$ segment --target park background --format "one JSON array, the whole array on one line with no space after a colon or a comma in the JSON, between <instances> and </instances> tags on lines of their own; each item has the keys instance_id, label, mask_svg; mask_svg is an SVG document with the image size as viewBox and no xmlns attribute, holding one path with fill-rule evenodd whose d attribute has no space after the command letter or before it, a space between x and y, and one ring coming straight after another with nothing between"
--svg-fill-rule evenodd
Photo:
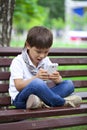
<instances>
[{"instance_id":1,"label":"park background","mask_svg":"<svg viewBox=\"0 0 87 130\"><path fill-rule=\"evenodd\" d=\"M69 47L82 48L87 48L87 3L86 4L86 6L78 7L79 6L72 8L72 6L71 5L71 9L70 9L70 4L72 5L72 0L48 0L50 1L44 0L24 0L26 1L21 0L17 0L15 4L14 10L13 21L13 27L11 39L10 44L10 46L16 46L23 47L26 39L27 33L27 32L30 28L34 26L39 25L45 26L51 29L53 33L54 38L52 47L66 47L71 48ZM70 30L72 30L82 32L84 31L86 34L86 40L82 40L80 36L78 39L78 37L74 39L74 38L68 36ZM80 1L83 2L83 1L86 2L87 1L81 0ZM71 10L68 12L69 9ZM76 2L76 0L73 1ZM77 4L75 3L74 3L75 5ZM68 27L68 32L67 30Z\"/></svg>"},{"instance_id":2,"label":"park background","mask_svg":"<svg viewBox=\"0 0 87 130\"><path fill-rule=\"evenodd\" d=\"M14 46L23 47L25 42L28 30L34 26L40 25L43 26L50 28L53 33L54 38L52 47L68 47L82 48L86 48L87 46L87 0L78 0L80 1L74 0L48 0L50 1L44 0L0 0L0 46Z\"/></svg>"}]
</instances>

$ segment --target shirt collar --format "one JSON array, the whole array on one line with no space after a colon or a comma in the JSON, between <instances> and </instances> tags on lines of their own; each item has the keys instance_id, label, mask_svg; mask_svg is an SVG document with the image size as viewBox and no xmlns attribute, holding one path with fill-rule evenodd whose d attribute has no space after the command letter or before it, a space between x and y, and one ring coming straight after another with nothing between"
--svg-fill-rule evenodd
<instances>
[{"instance_id":1,"label":"shirt collar","mask_svg":"<svg viewBox=\"0 0 87 130\"><path fill-rule=\"evenodd\" d=\"M33 64L31 60L29 55L27 53L28 62L29 60L29 65L33 67L38 69L39 68L43 68L44 66L44 62L45 61L41 60L37 67Z\"/></svg>"}]
</instances>

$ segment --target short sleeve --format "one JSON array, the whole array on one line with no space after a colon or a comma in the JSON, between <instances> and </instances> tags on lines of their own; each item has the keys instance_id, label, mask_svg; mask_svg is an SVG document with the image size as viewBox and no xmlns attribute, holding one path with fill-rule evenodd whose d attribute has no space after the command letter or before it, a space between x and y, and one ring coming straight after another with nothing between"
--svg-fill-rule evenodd
<instances>
[{"instance_id":1,"label":"short sleeve","mask_svg":"<svg viewBox=\"0 0 87 130\"><path fill-rule=\"evenodd\" d=\"M23 72L22 65L21 61L20 61L16 59L14 59L11 64L10 68L11 76L12 79L20 79L21 78L22 80L23 76Z\"/></svg>"}]
</instances>

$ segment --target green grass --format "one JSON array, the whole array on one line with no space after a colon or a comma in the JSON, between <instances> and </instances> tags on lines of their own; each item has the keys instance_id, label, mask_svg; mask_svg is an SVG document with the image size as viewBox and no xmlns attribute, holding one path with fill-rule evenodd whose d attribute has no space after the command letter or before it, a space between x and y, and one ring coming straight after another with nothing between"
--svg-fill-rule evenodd
<instances>
[{"instance_id":1,"label":"green grass","mask_svg":"<svg viewBox=\"0 0 87 130\"><path fill-rule=\"evenodd\" d=\"M77 126L73 127L65 128L53 129L54 130L87 130L87 125L83 125L85 126Z\"/></svg>"},{"instance_id":2,"label":"green grass","mask_svg":"<svg viewBox=\"0 0 87 130\"><path fill-rule=\"evenodd\" d=\"M25 41L17 40L11 40L10 46L13 47L24 47L24 45Z\"/></svg>"},{"instance_id":3,"label":"green grass","mask_svg":"<svg viewBox=\"0 0 87 130\"><path fill-rule=\"evenodd\" d=\"M54 40L53 45L52 47L55 48L55 47L66 48L87 48L87 41L74 42L70 41L65 41L61 39L57 39L59 40Z\"/></svg>"},{"instance_id":4,"label":"green grass","mask_svg":"<svg viewBox=\"0 0 87 130\"><path fill-rule=\"evenodd\" d=\"M83 42L84 41L79 42L75 42L69 41L70 42L66 41L65 41L61 39L58 39L53 41L53 47L52 45L53 48L57 47L64 48L87 48L87 41ZM15 47L24 47L25 41L26 40L11 40L10 46Z\"/></svg>"}]
</instances>

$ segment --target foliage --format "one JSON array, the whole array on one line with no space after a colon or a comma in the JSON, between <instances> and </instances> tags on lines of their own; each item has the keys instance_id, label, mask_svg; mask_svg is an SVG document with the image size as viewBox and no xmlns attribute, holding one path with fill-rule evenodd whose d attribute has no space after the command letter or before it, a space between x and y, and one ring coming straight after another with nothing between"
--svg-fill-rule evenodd
<instances>
[{"instance_id":1,"label":"foliage","mask_svg":"<svg viewBox=\"0 0 87 130\"><path fill-rule=\"evenodd\" d=\"M37 15L37 17L31 17L31 18L28 24L28 28L30 28L34 26L40 25L44 25L45 27L45 22L48 17L48 9L46 9L40 6L38 6L39 12ZM46 10L47 13L45 13Z\"/></svg>"},{"instance_id":2,"label":"foliage","mask_svg":"<svg viewBox=\"0 0 87 130\"><path fill-rule=\"evenodd\" d=\"M52 24L55 29L64 29L65 25L63 19L61 18L56 18L58 19L53 18L52 20Z\"/></svg>"},{"instance_id":3,"label":"foliage","mask_svg":"<svg viewBox=\"0 0 87 130\"><path fill-rule=\"evenodd\" d=\"M40 12L43 12L41 11L42 9L44 13L43 7L41 10L41 6L40 8L37 4L37 0L17 0L16 3L14 13L14 24L15 28L19 29L20 30L27 29L30 23L28 22L33 21L30 19L38 19L39 22L40 18L42 21L41 16ZM38 18L39 16L39 20Z\"/></svg>"},{"instance_id":4,"label":"foliage","mask_svg":"<svg viewBox=\"0 0 87 130\"><path fill-rule=\"evenodd\" d=\"M41 0L17 0L16 3L14 13L14 28L15 26L16 30L20 30L20 31L28 29L35 25L42 25L46 26L50 28L57 27L58 29L60 25L61 27L63 24L62 19L64 19L64 0L59 1L55 0L49 0L51 1L43 0L45 1ZM62 23L60 23L61 21Z\"/></svg>"},{"instance_id":5,"label":"foliage","mask_svg":"<svg viewBox=\"0 0 87 130\"><path fill-rule=\"evenodd\" d=\"M43 5L41 6L48 7L50 9L49 16L49 18L56 18L60 17L60 18L64 19L64 0L47 0L49 1L45 0L38 0L38 4Z\"/></svg>"}]
</instances>

